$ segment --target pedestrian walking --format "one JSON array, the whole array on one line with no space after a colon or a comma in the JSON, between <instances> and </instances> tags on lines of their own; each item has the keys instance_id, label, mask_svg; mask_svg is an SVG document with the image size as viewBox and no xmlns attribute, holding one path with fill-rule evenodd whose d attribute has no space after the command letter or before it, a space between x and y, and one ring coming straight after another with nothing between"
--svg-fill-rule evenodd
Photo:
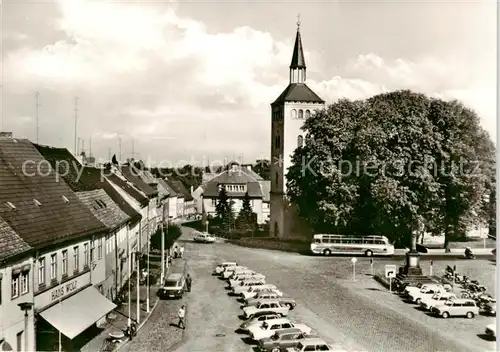
<instances>
[{"instance_id":1,"label":"pedestrian walking","mask_svg":"<svg viewBox=\"0 0 500 352\"><path fill-rule=\"evenodd\" d=\"M184 321L185 317L185 307L184 305L179 309L178 314L178 320L179 318L178 324L177 324L179 328L185 329L185 325Z\"/></svg>"},{"instance_id":2,"label":"pedestrian walking","mask_svg":"<svg viewBox=\"0 0 500 352\"><path fill-rule=\"evenodd\" d=\"M191 292L192 279L190 275L191 274L187 274L186 279L186 284L188 293L189 292Z\"/></svg>"}]
</instances>

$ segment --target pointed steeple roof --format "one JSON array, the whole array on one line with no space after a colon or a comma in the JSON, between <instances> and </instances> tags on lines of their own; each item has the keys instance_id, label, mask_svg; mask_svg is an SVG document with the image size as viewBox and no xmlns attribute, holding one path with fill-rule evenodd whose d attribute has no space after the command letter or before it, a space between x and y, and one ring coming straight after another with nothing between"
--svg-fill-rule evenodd
<instances>
[{"instance_id":1,"label":"pointed steeple roof","mask_svg":"<svg viewBox=\"0 0 500 352\"><path fill-rule=\"evenodd\" d=\"M306 68L305 60L304 56L303 49L300 32L300 19L297 23L297 31L292 59L290 66L290 69L295 69Z\"/></svg>"}]
</instances>

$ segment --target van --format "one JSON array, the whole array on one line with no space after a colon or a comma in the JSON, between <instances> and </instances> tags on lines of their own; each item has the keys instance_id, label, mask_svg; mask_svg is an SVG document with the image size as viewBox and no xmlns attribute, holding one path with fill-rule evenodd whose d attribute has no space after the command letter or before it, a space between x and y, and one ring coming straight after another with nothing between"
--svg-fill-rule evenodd
<instances>
[{"instance_id":1,"label":"van","mask_svg":"<svg viewBox=\"0 0 500 352\"><path fill-rule=\"evenodd\" d=\"M180 299L183 295L185 291L186 287L186 282L184 274L178 273L171 273L166 279L163 286L160 291L161 291L161 297L168 298L172 297Z\"/></svg>"}]
</instances>

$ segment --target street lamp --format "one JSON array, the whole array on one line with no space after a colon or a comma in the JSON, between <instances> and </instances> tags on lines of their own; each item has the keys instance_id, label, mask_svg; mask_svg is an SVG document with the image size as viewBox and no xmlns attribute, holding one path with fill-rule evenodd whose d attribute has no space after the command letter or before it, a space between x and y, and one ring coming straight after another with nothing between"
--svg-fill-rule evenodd
<instances>
[{"instance_id":1,"label":"street lamp","mask_svg":"<svg viewBox=\"0 0 500 352\"><path fill-rule=\"evenodd\" d=\"M18 305L23 312L24 310L24 332L25 338L24 349L25 351L29 351L28 347L29 343L28 328L28 313L32 308L34 304L31 302L23 302L18 304Z\"/></svg>"},{"instance_id":2,"label":"street lamp","mask_svg":"<svg viewBox=\"0 0 500 352\"><path fill-rule=\"evenodd\" d=\"M141 273L140 262L140 256L143 254L139 251L135 251L137 252L134 252L135 258L137 262L136 269L137 267L137 272L136 293L137 297L136 302L136 320L138 325L140 322L140 277Z\"/></svg>"}]
</instances>

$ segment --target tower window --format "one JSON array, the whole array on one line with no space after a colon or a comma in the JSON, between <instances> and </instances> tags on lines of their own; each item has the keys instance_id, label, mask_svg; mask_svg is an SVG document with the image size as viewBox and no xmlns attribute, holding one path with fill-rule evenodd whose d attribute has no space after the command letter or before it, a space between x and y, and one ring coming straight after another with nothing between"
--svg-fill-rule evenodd
<instances>
[{"instance_id":1,"label":"tower window","mask_svg":"<svg viewBox=\"0 0 500 352\"><path fill-rule=\"evenodd\" d=\"M278 177L278 172L276 172L275 175L275 184L278 185L278 179L279 175Z\"/></svg>"},{"instance_id":2,"label":"tower window","mask_svg":"<svg viewBox=\"0 0 500 352\"><path fill-rule=\"evenodd\" d=\"M275 148L278 149L280 148L281 141L280 140L280 135L276 135L275 138Z\"/></svg>"},{"instance_id":3,"label":"tower window","mask_svg":"<svg viewBox=\"0 0 500 352\"><path fill-rule=\"evenodd\" d=\"M311 115L310 110L306 110L305 113L305 117L306 119L310 117Z\"/></svg>"},{"instance_id":4,"label":"tower window","mask_svg":"<svg viewBox=\"0 0 500 352\"><path fill-rule=\"evenodd\" d=\"M299 148L302 147L303 147L304 141L304 139L302 135L299 135L297 139L297 143Z\"/></svg>"},{"instance_id":5,"label":"tower window","mask_svg":"<svg viewBox=\"0 0 500 352\"><path fill-rule=\"evenodd\" d=\"M300 109L298 111L298 117L299 119L303 119L304 115L303 117L303 111L304 110Z\"/></svg>"},{"instance_id":6,"label":"tower window","mask_svg":"<svg viewBox=\"0 0 500 352\"><path fill-rule=\"evenodd\" d=\"M291 112L291 118L296 118L297 116L297 111L294 109L292 109Z\"/></svg>"}]
</instances>

